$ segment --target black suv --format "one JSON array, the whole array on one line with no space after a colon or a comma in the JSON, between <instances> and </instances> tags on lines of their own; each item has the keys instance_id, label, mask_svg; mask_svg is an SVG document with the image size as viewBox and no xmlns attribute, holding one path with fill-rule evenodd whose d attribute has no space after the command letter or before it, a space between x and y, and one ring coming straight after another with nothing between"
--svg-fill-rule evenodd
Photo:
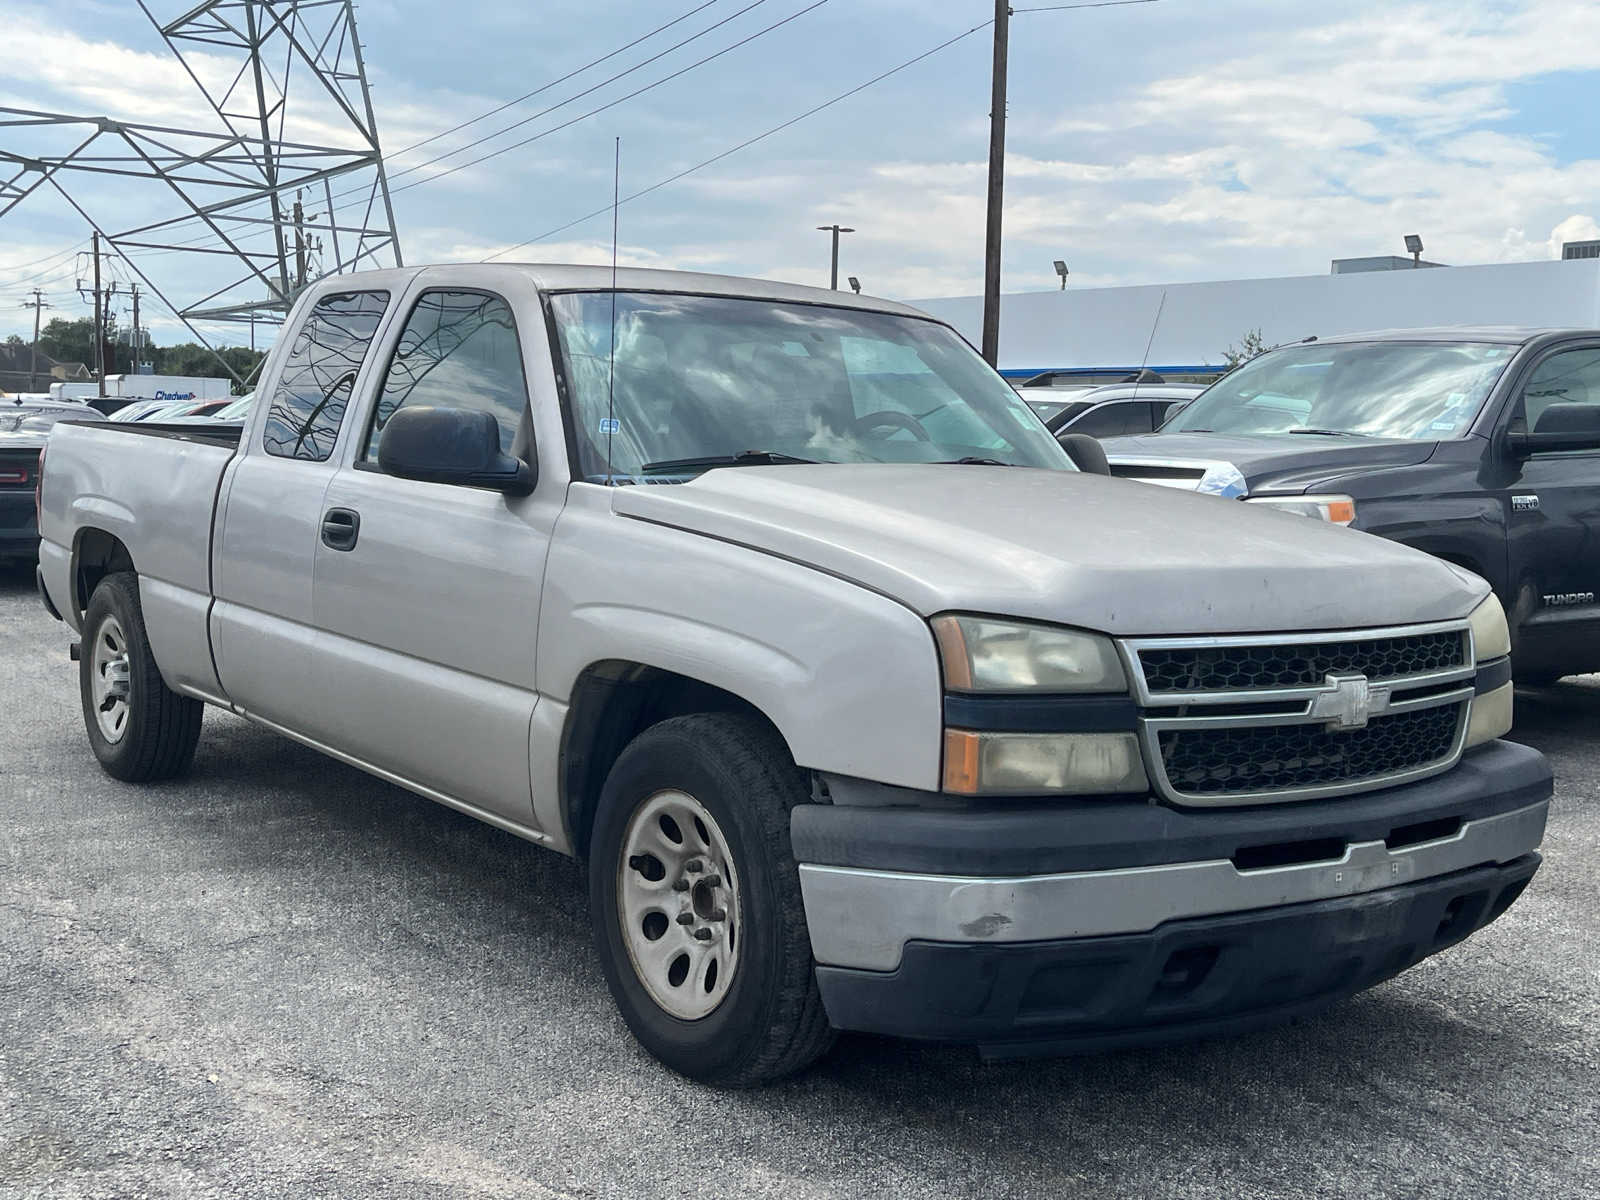
<instances>
[{"instance_id":1,"label":"black suv","mask_svg":"<svg viewBox=\"0 0 1600 1200\"><path fill-rule=\"evenodd\" d=\"M1500 598L1510 620L1517 679L1531 684L1600 669L1600 347L1600 330L1454 327L1350 335L1293 344L1259 356L1218 381L1152 435L1108 439L1104 445L1115 475L1277 506L1314 519L1330 520L1411 545L1484 576Z\"/></svg>"}]
</instances>

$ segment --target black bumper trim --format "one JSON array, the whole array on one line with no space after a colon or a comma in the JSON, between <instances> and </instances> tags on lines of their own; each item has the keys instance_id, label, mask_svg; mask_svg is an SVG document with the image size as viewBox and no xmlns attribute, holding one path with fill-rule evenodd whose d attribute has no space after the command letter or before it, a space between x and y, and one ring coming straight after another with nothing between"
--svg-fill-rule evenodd
<instances>
[{"instance_id":1,"label":"black bumper trim","mask_svg":"<svg viewBox=\"0 0 1600 1200\"><path fill-rule=\"evenodd\" d=\"M1180 809L1146 799L1098 798L1073 801L1011 801L984 808L952 808L938 796L926 793L926 806L907 806L908 800L925 794L884 788L885 805L800 805L791 814L791 840L797 862L868 869L976 876L1021 876L1233 858L1244 847L1332 838L1353 841L1384 840L1397 827L1453 818L1465 821L1522 808L1551 797L1551 771L1542 753L1515 743L1496 741L1470 752L1452 771L1411 784L1349 797L1233 808ZM877 786L853 780L849 788L833 789L837 796L863 796Z\"/></svg>"},{"instance_id":2,"label":"black bumper trim","mask_svg":"<svg viewBox=\"0 0 1600 1200\"><path fill-rule=\"evenodd\" d=\"M1512 681L1513 673L1511 659L1507 655L1479 666L1474 681L1474 692L1480 695L1498 688Z\"/></svg>"},{"instance_id":3,"label":"black bumper trim","mask_svg":"<svg viewBox=\"0 0 1600 1200\"><path fill-rule=\"evenodd\" d=\"M1031 733L1132 731L1137 729L1139 712L1133 700L1125 695L1111 695L1026 697L1007 695L977 695L950 693L944 697L944 720L947 727L970 730Z\"/></svg>"},{"instance_id":4,"label":"black bumper trim","mask_svg":"<svg viewBox=\"0 0 1600 1200\"><path fill-rule=\"evenodd\" d=\"M1315 1011L1382 982L1494 921L1517 899L1540 865L1537 853L1501 866L1485 866L1383 891L1274 909L1170 922L1147 934L1011 944L908 943L897 971L879 972L819 966L816 975L830 1021L840 1029L949 1042L976 1042L993 1058L1039 1053L1084 1053L1240 1032Z\"/></svg>"}]
</instances>

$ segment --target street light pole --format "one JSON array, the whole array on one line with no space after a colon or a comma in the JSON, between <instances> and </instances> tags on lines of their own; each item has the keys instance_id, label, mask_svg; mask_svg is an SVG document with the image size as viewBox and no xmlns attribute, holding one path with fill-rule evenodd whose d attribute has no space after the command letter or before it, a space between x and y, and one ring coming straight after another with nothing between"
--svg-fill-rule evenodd
<instances>
[{"instance_id":1,"label":"street light pole","mask_svg":"<svg viewBox=\"0 0 1600 1200\"><path fill-rule=\"evenodd\" d=\"M816 227L819 231L830 232L832 236L830 288L838 291L839 239L841 234L855 232L854 228L844 227L836 223L835 224Z\"/></svg>"},{"instance_id":2,"label":"street light pole","mask_svg":"<svg viewBox=\"0 0 1600 1200\"><path fill-rule=\"evenodd\" d=\"M985 249L985 277L981 354L991 366L997 366L1000 313L1000 288L1008 42L1010 9L1008 0L995 0L994 37L986 234Z\"/></svg>"}]
</instances>

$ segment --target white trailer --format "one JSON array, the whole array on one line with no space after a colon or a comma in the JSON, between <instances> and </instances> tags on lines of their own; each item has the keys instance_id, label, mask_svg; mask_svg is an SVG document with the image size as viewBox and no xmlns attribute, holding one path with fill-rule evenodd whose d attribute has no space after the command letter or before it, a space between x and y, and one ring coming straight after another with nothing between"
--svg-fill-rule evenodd
<instances>
[{"instance_id":1,"label":"white trailer","mask_svg":"<svg viewBox=\"0 0 1600 1200\"><path fill-rule=\"evenodd\" d=\"M232 381L226 378L165 375L143 375L120 374L106 376L103 390L94 382L58 382L51 385L51 396L57 399L91 398L101 395L128 400L166 400L170 401L224 399L230 395Z\"/></svg>"}]
</instances>

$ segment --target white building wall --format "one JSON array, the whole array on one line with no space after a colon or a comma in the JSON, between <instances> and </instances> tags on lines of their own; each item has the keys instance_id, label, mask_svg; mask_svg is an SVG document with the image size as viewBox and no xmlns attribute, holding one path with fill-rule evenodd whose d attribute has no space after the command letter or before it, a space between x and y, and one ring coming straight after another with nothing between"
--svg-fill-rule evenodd
<instances>
[{"instance_id":1,"label":"white building wall","mask_svg":"<svg viewBox=\"0 0 1600 1200\"><path fill-rule=\"evenodd\" d=\"M1002 297L999 364L1002 370L1020 372L1073 367L1133 367L1145 360L1154 368L1222 364L1224 351L1257 328L1268 345L1305 338L1371 330L1447 325L1600 326L1600 260L1553 260L1527 263L1010 294ZM915 301L919 307L954 324L975 346L981 340L981 296ZM1147 360L1144 350L1155 326Z\"/></svg>"}]
</instances>

